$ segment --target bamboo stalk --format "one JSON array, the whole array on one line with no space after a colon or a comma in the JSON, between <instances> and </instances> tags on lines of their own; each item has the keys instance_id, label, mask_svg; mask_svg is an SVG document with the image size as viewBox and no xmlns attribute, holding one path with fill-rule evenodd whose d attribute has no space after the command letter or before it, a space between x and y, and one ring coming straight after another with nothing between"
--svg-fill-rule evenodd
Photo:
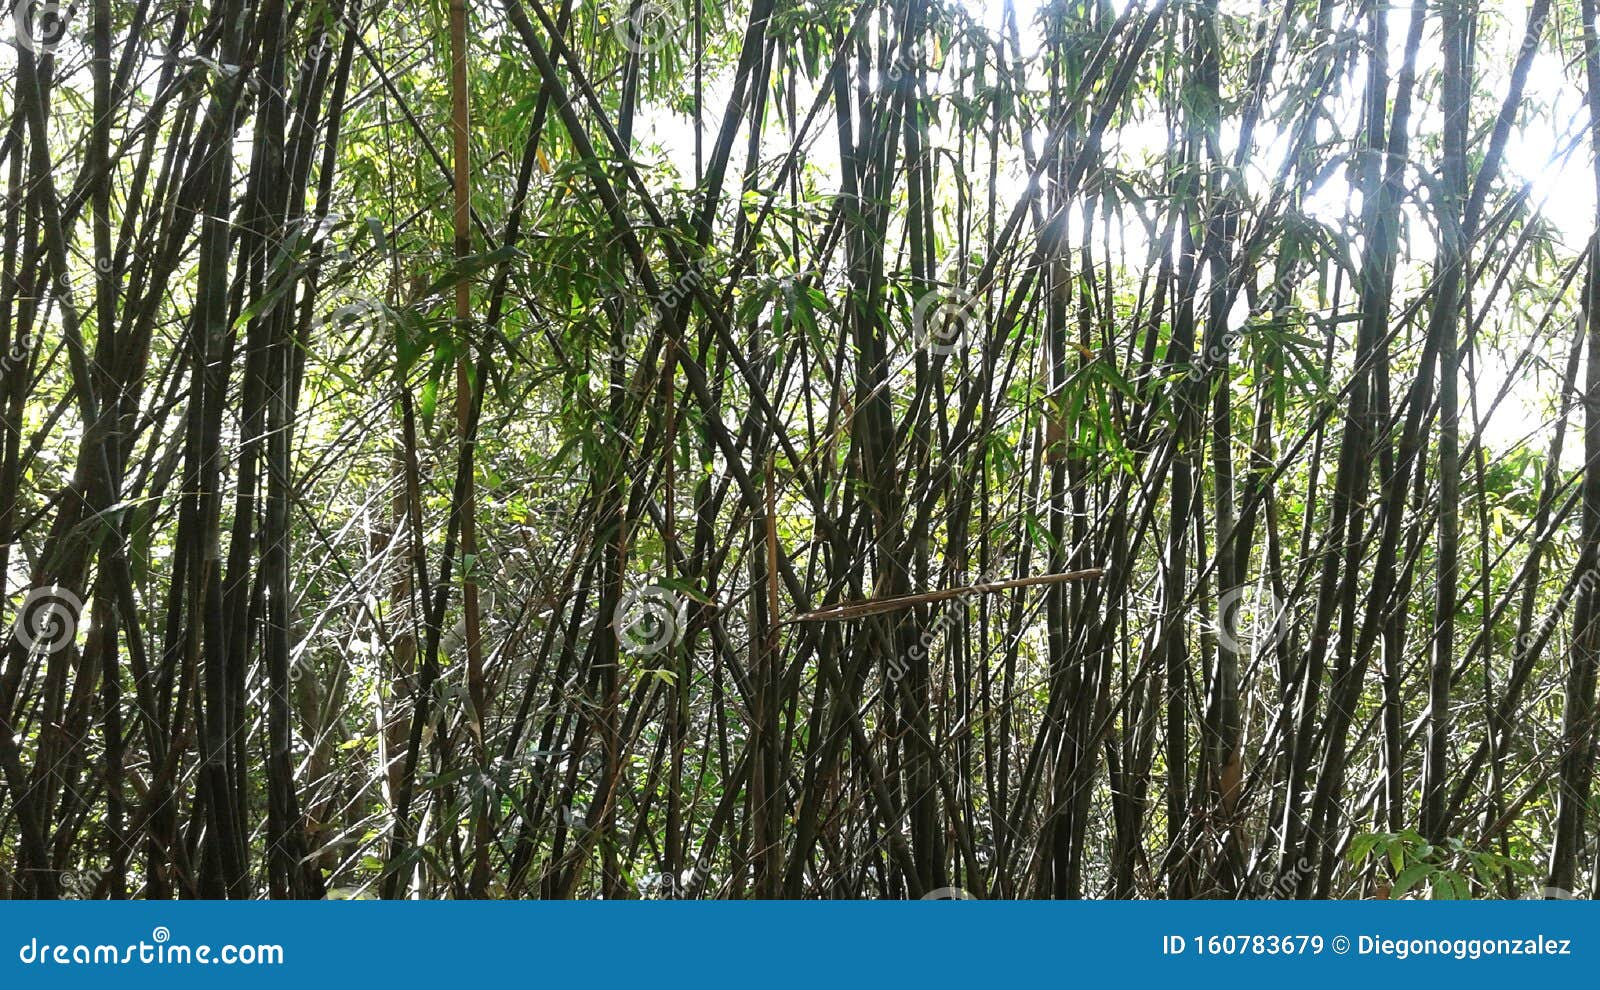
<instances>
[{"instance_id":1,"label":"bamboo stalk","mask_svg":"<svg viewBox=\"0 0 1600 990\"><path fill-rule=\"evenodd\" d=\"M1104 575L1105 568L1091 568L1082 570L984 583L930 592L876 599L868 599L845 603L806 613L788 620L788 624L809 622L840 621L904 609L966 596L995 593L1020 588L1083 580L1094 580Z\"/></svg>"}]
</instances>

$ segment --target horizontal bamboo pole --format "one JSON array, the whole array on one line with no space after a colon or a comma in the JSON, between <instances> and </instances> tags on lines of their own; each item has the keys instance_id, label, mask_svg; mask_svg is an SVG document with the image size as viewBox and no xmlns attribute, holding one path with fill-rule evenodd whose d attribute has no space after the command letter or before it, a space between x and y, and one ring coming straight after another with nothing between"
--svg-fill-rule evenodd
<instances>
[{"instance_id":1,"label":"horizontal bamboo pole","mask_svg":"<svg viewBox=\"0 0 1600 990\"><path fill-rule=\"evenodd\" d=\"M869 599L839 604L800 615L789 621L794 623L847 620L971 595L987 594L1019 588L1060 583L1068 581L1097 579L1104 574L1104 568L1091 568L1082 570L1034 576L890 598Z\"/></svg>"}]
</instances>

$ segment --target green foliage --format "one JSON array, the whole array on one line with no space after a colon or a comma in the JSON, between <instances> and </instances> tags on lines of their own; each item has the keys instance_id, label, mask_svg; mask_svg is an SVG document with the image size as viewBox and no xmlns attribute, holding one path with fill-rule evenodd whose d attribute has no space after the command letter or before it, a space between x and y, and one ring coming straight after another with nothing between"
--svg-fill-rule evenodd
<instances>
[{"instance_id":1,"label":"green foliage","mask_svg":"<svg viewBox=\"0 0 1600 990\"><path fill-rule=\"evenodd\" d=\"M1390 899L1401 899L1426 889L1433 900L1472 899L1475 888L1482 893L1491 892L1510 878L1524 878L1538 874L1538 868L1530 862L1471 847L1459 838L1451 837L1440 843L1430 843L1412 828L1397 833L1381 832L1359 833L1352 839L1348 855L1354 865L1388 872Z\"/></svg>"}]
</instances>

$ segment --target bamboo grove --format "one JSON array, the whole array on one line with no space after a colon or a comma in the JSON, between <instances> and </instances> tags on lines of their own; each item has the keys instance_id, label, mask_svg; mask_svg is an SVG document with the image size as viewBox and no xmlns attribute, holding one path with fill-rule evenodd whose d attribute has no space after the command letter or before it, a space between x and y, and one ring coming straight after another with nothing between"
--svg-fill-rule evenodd
<instances>
[{"instance_id":1,"label":"bamboo grove","mask_svg":"<svg viewBox=\"0 0 1600 990\"><path fill-rule=\"evenodd\" d=\"M1600 61L1594 0L868 0L78 0L17 0L0 60L0 438L0 567L7 604L0 675L0 884L12 897L1192 898L1592 896L1596 888L1595 720L1600 641Z\"/></svg>"}]
</instances>

